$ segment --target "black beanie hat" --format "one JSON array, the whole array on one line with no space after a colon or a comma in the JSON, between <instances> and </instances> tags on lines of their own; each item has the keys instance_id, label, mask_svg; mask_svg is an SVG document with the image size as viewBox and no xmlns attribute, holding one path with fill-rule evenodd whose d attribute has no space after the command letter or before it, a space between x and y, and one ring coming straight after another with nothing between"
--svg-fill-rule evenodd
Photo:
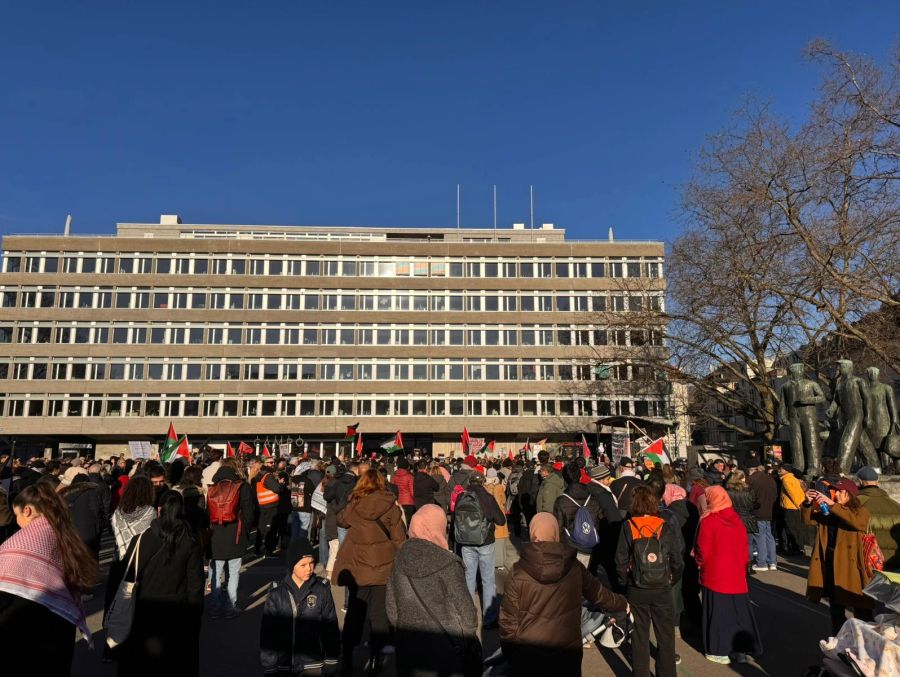
<instances>
[{"instance_id":1,"label":"black beanie hat","mask_svg":"<svg viewBox=\"0 0 900 677\"><path fill-rule=\"evenodd\" d=\"M288 548L286 562L288 572L290 573L298 562L305 557L312 557L315 563L316 557L316 551L311 544L308 539L301 538L293 540Z\"/></svg>"}]
</instances>

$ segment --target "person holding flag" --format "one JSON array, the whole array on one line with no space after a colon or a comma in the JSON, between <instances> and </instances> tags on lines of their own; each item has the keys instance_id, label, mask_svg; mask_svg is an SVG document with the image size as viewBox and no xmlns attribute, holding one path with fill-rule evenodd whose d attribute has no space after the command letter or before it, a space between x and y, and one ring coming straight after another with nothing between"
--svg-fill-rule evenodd
<instances>
[{"instance_id":1,"label":"person holding flag","mask_svg":"<svg viewBox=\"0 0 900 677\"><path fill-rule=\"evenodd\" d=\"M278 513L280 496L284 486L284 480L278 477L274 471L274 460L269 453L267 457L268 448L263 446L265 460L262 475L255 486L257 500L259 507L259 517L257 525L257 554L260 554L260 546L265 547L265 557L274 557L278 538L278 530L272 528Z\"/></svg>"}]
</instances>

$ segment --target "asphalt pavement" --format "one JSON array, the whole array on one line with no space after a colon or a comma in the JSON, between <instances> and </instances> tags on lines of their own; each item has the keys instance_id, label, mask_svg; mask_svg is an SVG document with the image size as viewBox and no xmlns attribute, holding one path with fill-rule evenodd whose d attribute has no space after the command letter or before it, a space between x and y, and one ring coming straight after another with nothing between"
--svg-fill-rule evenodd
<instances>
[{"instance_id":1,"label":"asphalt pavement","mask_svg":"<svg viewBox=\"0 0 900 677\"><path fill-rule=\"evenodd\" d=\"M677 651L683 657L677 673L685 677L740 675L770 675L774 677L801 677L809 666L820 664L821 658L818 642L829 634L830 624L827 606L823 604L813 605L803 597L807 571L804 558L780 559L777 571L755 574L751 579L751 598L762 638L764 653L746 664L723 666L709 662L703 657L701 639L687 632L677 640ZM201 634L201 675L212 677L227 675L253 676L262 674L258 659L259 631L263 606L270 583L284 577L285 569L283 558L261 559L247 556L240 581L239 604L245 611L234 619L212 619L205 613ZM77 643L72 674L77 677L104 677L116 674L116 664L101 661L103 584L87 606L90 628L95 631L93 650L82 639ZM584 651L583 674L588 677L632 675L627 650L609 650L598 646ZM486 656L499 647L498 631L485 632L483 639ZM394 677L393 658L387 656L382 676ZM367 655L364 648L359 649L356 662L360 675ZM343 597L343 589L335 589L335 599L339 607ZM498 573L498 586L502 591L503 571Z\"/></svg>"}]
</instances>

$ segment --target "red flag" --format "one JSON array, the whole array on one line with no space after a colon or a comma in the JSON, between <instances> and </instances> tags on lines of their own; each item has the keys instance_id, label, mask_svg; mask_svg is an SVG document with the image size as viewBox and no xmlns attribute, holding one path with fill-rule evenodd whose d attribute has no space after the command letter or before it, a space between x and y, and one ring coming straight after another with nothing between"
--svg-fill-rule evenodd
<instances>
[{"instance_id":1,"label":"red flag","mask_svg":"<svg viewBox=\"0 0 900 677\"><path fill-rule=\"evenodd\" d=\"M355 447L356 453L361 455L363 450L362 435L362 433L359 433L357 439L356 445Z\"/></svg>"},{"instance_id":2,"label":"red flag","mask_svg":"<svg viewBox=\"0 0 900 677\"><path fill-rule=\"evenodd\" d=\"M239 445L238 450L240 454L245 455L254 455L255 451L253 447L242 440Z\"/></svg>"},{"instance_id":3,"label":"red flag","mask_svg":"<svg viewBox=\"0 0 900 677\"><path fill-rule=\"evenodd\" d=\"M398 430L396 434L396 445L402 449L404 447L404 443L403 441L401 432Z\"/></svg>"},{"instance_id":4,"label":"red flag","mask_svg":"<svg viewBox=\"0 0 900 677\"><path fill-rule=\"evenodd\" d=\"M263 447L262 452L262 456L266 458L271 458L271 454L266 444L264 444Z\"/></svg>"},{"instance_id":5,"label":"red flag","mask_svg":"<svg viewBox=\"0 0 900 677\"><path fill-rule=\"evenodd\" d=\"M590 450L585 438L584 434L582 434L582 449L583 455L585 459L589 459L591 456Z\"/></svg>"},{"instance_id":6,"label":"red flag","mask_svg":"<svg viewBox=\"0 0 900 677\"><path fill-rule=\"evenodd\" d=\"M235 452L232 446L229 441L228 443L227 441L226 452L226 457L228 458L233 457L235 456Z\"/></svg>"},{"instance_id":7,"label":"red flag","mask_svg":"<svg viewBox=\"0 0 900 677\"><path fill-rule=\"evenodd\" d=\"M508 454L508 458L509 460L513 460L514 458L512 450L509 450Z\"/></svg>"},{"instance_id":8,"label":"red flag","mask_svg":"<svg viewBox=\"0 0 900 677\"><path fill-rule=\"evenodd\" d=\"M463 449L462 450L464 455L469 454L469 445L470 437L466 427L465 426L462 435L462 445Z\"/></svg>"}]
</instances>

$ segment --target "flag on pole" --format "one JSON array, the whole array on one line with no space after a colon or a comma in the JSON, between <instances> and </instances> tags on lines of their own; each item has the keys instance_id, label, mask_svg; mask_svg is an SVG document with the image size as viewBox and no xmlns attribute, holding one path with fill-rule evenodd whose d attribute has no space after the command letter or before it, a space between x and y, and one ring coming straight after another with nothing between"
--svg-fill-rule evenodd
<instances>
[{"instance_id":1,"label":"flag on pole","mask_svg":"<svg viewBox=\"0 0 900 677\"><path fill-rule=\"evenodd\" d=\"M644 448L642 452L645 458L653 463L658 463L661 465L671 462L665 450L664 442L662 437L654 441Z\"/></svg>"},{"instance_id":2,"label":"flag on pole","mask_svg":"<svg viewBox=\"0 0 900 677\"><path fill-rule=\"evenodd\" d=\"M262 456L266 458L271 458L271 454L266 443L265 445L264 443L262 451Z\"/></svg>"},{"instance_id":3,"label":"flag on pole","mask_svg":"<svg viewBox=\"0 0 900 677\"><path fill-rule=\"evenodd\" d=\"M351 426L347 426L346 431L345 440L351 440L356 437L358 429L360 423L358 422Z\"/></svg>"},{"instance_id":4,"label":"flag on pole","mask_svg":"<svg viewBox=\"0 0 900 677\"><path fill-rule=\"evenodd\" d=\"M469 454L469 450L470 438L468 431L465 426L462 433L462 451L464 455Z\"/></svg>"},{"instance_id":5,"label":"flag on pole","mask_svg":"<svg viewBox=\"0 0 900 677\"><path fill-rule=\"evenodd\" d=\"M520 453L526 453L526 454L530 452L531 447L529 439L527 439L526 442L519 450Z\"/></svg>"},{"instance_id":6,"label":"flag on pole","mask_svg":"<svg viewBox=\"0 0 900 677\"><path fill-rule=\"evenodd\" d=\"M482 454L486 452L490 454L494 453L495 444L495 440L491 440L490 442L485 444L479 452Z\"/></svg>"},{"instance_id":7,"label":"flag on pole","mask_svg":"<svg viewBox=\"0 0 900 677\"><path fill-rule=\"evenodd\" d=\"M358 434L355 447L356 453L361 455L363 450L362 433Z\"/></svg>"},{"instance_id":8,"label":"flag on pole","mask_svg":"<svg viewBox=\"0 0 900 677\"><path fill-rule=\"evenodd\" d=\"M160 460L164 463L170 463L179 457L184 458L187 463L190 463L190 447L186 435L181 436L180 438L175 436L174 426L170 423L167 439L160 454Z\"/></svg>"},{"instance_id":9,"label":"flag on pole","mask_svg":"<svg viewBox=\"0 0 900 677\"><path fill-rule=\"evenodd\" d=\"M582 434L582 452L585 459L590 459L591 455L590 450L585 438L584 434Z\"/></svg>"},{"instance_id":10,"label":"flag on pole","mask_svg":"<svg viewBox=\"0 0 900 677\"><path fill-rule=\"evenodd\" d=\"M226 458L234 457L235 456L235 452L232 446L229 441L228 443L227 441L226 452Z\"/></svg>"},{"instance_id":11,"label":"flag on pole","mask_svg":"<svg viewBox=\"0 0 900 677\"><path fill-rule=\"evenodd\" d=\"M512 450L510 449L508 453L508 459L513 461L514 457Z\"/></svg>"},{"instance_id":12,"label":"flag on pole","mask_svg":"<svg viewBox=\"0 0 900 677\"><path fill-rule=\"evenodd\" d=\"M401 432L397 431L395 435L380 445L383 450L387 453L395 453L403 450L403 442Z\"/></svg>"},{"instance_id":13,"label":"flag on pole","mask_svg":"<svg viewBox=\"0 0 900 677\"><path fill-rule=\"evenodd\" d=\"M178 437L175 430L172 422L170 420L167 436L167 443L177 441Z\"/></svg>"},{"instance_id":14,"label":"flag on pole","mask_svg":"<svg viewBox=\"0 0 900 677\"><path fill-rule=\"evenodd\" d=\"M254 455L255 451L253 447L242 440L241 439L238 450L241 455Z\"/></svg>"}]
</instances>

